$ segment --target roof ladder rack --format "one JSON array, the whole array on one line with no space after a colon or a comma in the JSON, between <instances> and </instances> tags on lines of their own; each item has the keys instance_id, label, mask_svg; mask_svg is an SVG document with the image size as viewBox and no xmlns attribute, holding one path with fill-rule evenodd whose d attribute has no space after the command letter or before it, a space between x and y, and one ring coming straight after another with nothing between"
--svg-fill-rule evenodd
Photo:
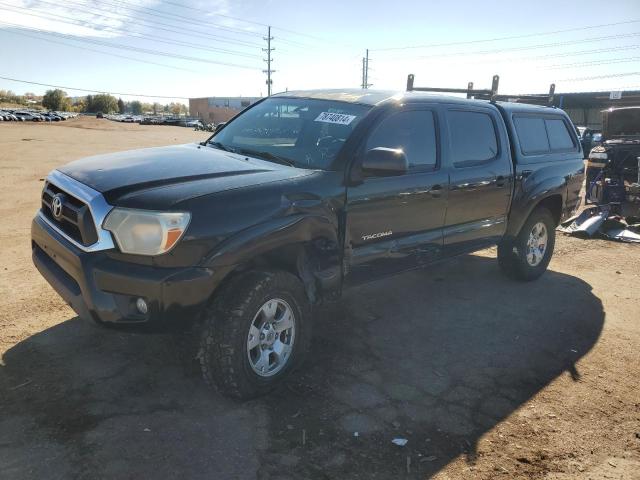
<instances>
[{"instance_id":1,"label":"roof ladder rack","mask_svg":"<svg viewBox=\"0 0 640 480\"><path fill-rule=\"evenodd\" d=\"M468 98L483 97L487 97L493 102L497 96L499 81L499 76L495 75L493 76L491 89L473 89L473 82L468 83L467 89L447 88L419 87L414 87L414 75L409 73L407 80L407 91L418 91L444 93L459 93L466 94Z\"/></svg>"},{"instance_id":2,"label":"roof ladder rack","mask_svg":"<svg viewBox=\"0 0 640 480\"><path fill-rule=\"evenodd\" d=\"M407 91L416 91L446 93L457 93L466 94L468 99L475 98L489 100L493 102L500 100L503 101L511 101L527 103L529 101L545 102L549 106L553 106L555 90L555 84L551 84L548 95L498 95L499 75L493 75L491 89L474 89L474 82L469 82L466 89L452 88L414 87L414 80L415 78L413 74L409 74L407 80Z\"/></svg>"}]
</instances>

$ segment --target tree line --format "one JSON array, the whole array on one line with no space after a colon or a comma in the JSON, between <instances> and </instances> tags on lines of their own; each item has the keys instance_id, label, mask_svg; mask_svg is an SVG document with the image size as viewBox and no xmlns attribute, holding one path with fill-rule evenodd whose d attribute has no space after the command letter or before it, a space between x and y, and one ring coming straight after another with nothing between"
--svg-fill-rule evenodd
<instances>
[{"instance_id":1,"label":"tree line","mask_svg":"<svg viewBox=\"0 0 640 480\"><path fill-rule=\"evenodd\" d=\"M40 103L42 97L37 96L33 93L26 93L23 95L19 95L10 90L0 89L0 103L5 104L23 105L27 105L32 102Z\"/></svg>"},{"instance_id":2,"label":"tree line","mask_svg":"<svg viewBox=\"0 0 640 480\"><path fill-rule=\"evenodd\" d=\"M127 102L108 94L87 95L86 97L82 97L70 98L65 91L58 89L47 90L41 101L43 107L49 110L58 111L71 111L81 113L94 113L101 112L106 114L117 113L123 114L130 113L134 115L149 114L170 114L179 115L188 113L188 107L184 104L173 102L169 104L151 103L146 103L135 100Z\"/></svg>"}]
</instances>

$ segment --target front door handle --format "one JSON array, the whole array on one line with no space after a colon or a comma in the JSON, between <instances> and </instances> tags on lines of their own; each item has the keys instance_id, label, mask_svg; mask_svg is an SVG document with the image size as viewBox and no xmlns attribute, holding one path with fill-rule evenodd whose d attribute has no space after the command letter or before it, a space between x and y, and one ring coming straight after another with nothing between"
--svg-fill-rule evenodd
<instances>
[{"instance_id":1,"label":"front door handle","mask_svg":"<svg viewBox=\"0 0 640 480\"><path fill-rule=\"evenodd\" d=\"M499 175L498 177L497 175L495 182L497 187L502 187L505 185L505 181L506 181L505 177L501 175Z\"/></svg>"},{"instance_id":2,"label":"front door handle","mask_svg":"<svg viewBox=\"0 0 640 480\"><path fill-rule=\"evenodd\" d=\"M429 189L429 193L433 196L431 197L440 197L442 192L442 185L438 184L434 185Z\"/></svg>"}]
</instances>

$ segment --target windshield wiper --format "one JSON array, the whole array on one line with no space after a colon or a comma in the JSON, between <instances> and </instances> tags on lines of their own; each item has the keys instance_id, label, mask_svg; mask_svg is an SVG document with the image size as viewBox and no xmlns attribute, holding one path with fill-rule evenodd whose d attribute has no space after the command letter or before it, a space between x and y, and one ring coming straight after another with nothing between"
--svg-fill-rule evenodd
<instances>
[{"instance_id":1,"label":"windshield wiper","mask_svg":"<svg viewBox=\"0 0 640 480\"><path fill-rule=\"evenodd\" d=\"M210 145L216 148L225 151L234 153L237 151L236 150L232 148L225 145L218 141L211 141L206 143L208 144L206 145Z\"/></svg>"},{"instance_id":2,"label":"windshield wiper","mask_svg":"<svg viewBox=\"0 0 640 480\"><path fill-rule=\"evenodd\" d=\"M285 157L280 156L266 151L260 151L249 149L243 149L245 148L236 150L239 153L255 156L266 160L289 166L295 167L295 163L291 160Z\"/></svg>"}]
</instances>

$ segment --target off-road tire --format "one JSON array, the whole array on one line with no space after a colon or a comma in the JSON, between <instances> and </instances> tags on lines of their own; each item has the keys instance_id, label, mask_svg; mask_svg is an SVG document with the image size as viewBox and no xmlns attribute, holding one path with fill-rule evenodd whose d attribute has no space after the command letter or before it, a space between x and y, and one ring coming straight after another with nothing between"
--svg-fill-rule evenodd
<instances>
[{"instance_id":1,"label":"off-road tire","mask_svg":"<svg viewBox=\"0 0 640 480\"><path fill-rule=\"evenodd\" d=\"M202 376L209 385L216 387L224 395L240 399L247 399L263 395L279 385L296 368L302 364L309 345L311 333L311 307L302 283L295 275L281 271L251 271L233 278L214 295L214 299L205 311L202 319L200 343L198 355ZM247 340L250 326L258 310L271 298L281 298L289 304L295 316L295 338L292 351L283 369L271 377L261 377L254 372L249 362L247 351Z\"/></svg>"},{"instance_id":2,"label":"off-road tire","mask_svg":"<svg viewBox=\"0 0 640 480\"><path fill-rule=\"evenodd\" d=\"M510 278L521 281L531 281L540 277L546 270L551 259L553 253L555 242L555 232L556 224L553 216L549 210L543 207L537 207L530 215L518 234L515 238L503 240L498 246L498 260L500 267L504 274ZM527 248L527 242L533 226L540 222L545 225L548 237L546 249L541 262L537 265L533 266L528 263L526 254Z\"/></svg>"}]
</instances>

